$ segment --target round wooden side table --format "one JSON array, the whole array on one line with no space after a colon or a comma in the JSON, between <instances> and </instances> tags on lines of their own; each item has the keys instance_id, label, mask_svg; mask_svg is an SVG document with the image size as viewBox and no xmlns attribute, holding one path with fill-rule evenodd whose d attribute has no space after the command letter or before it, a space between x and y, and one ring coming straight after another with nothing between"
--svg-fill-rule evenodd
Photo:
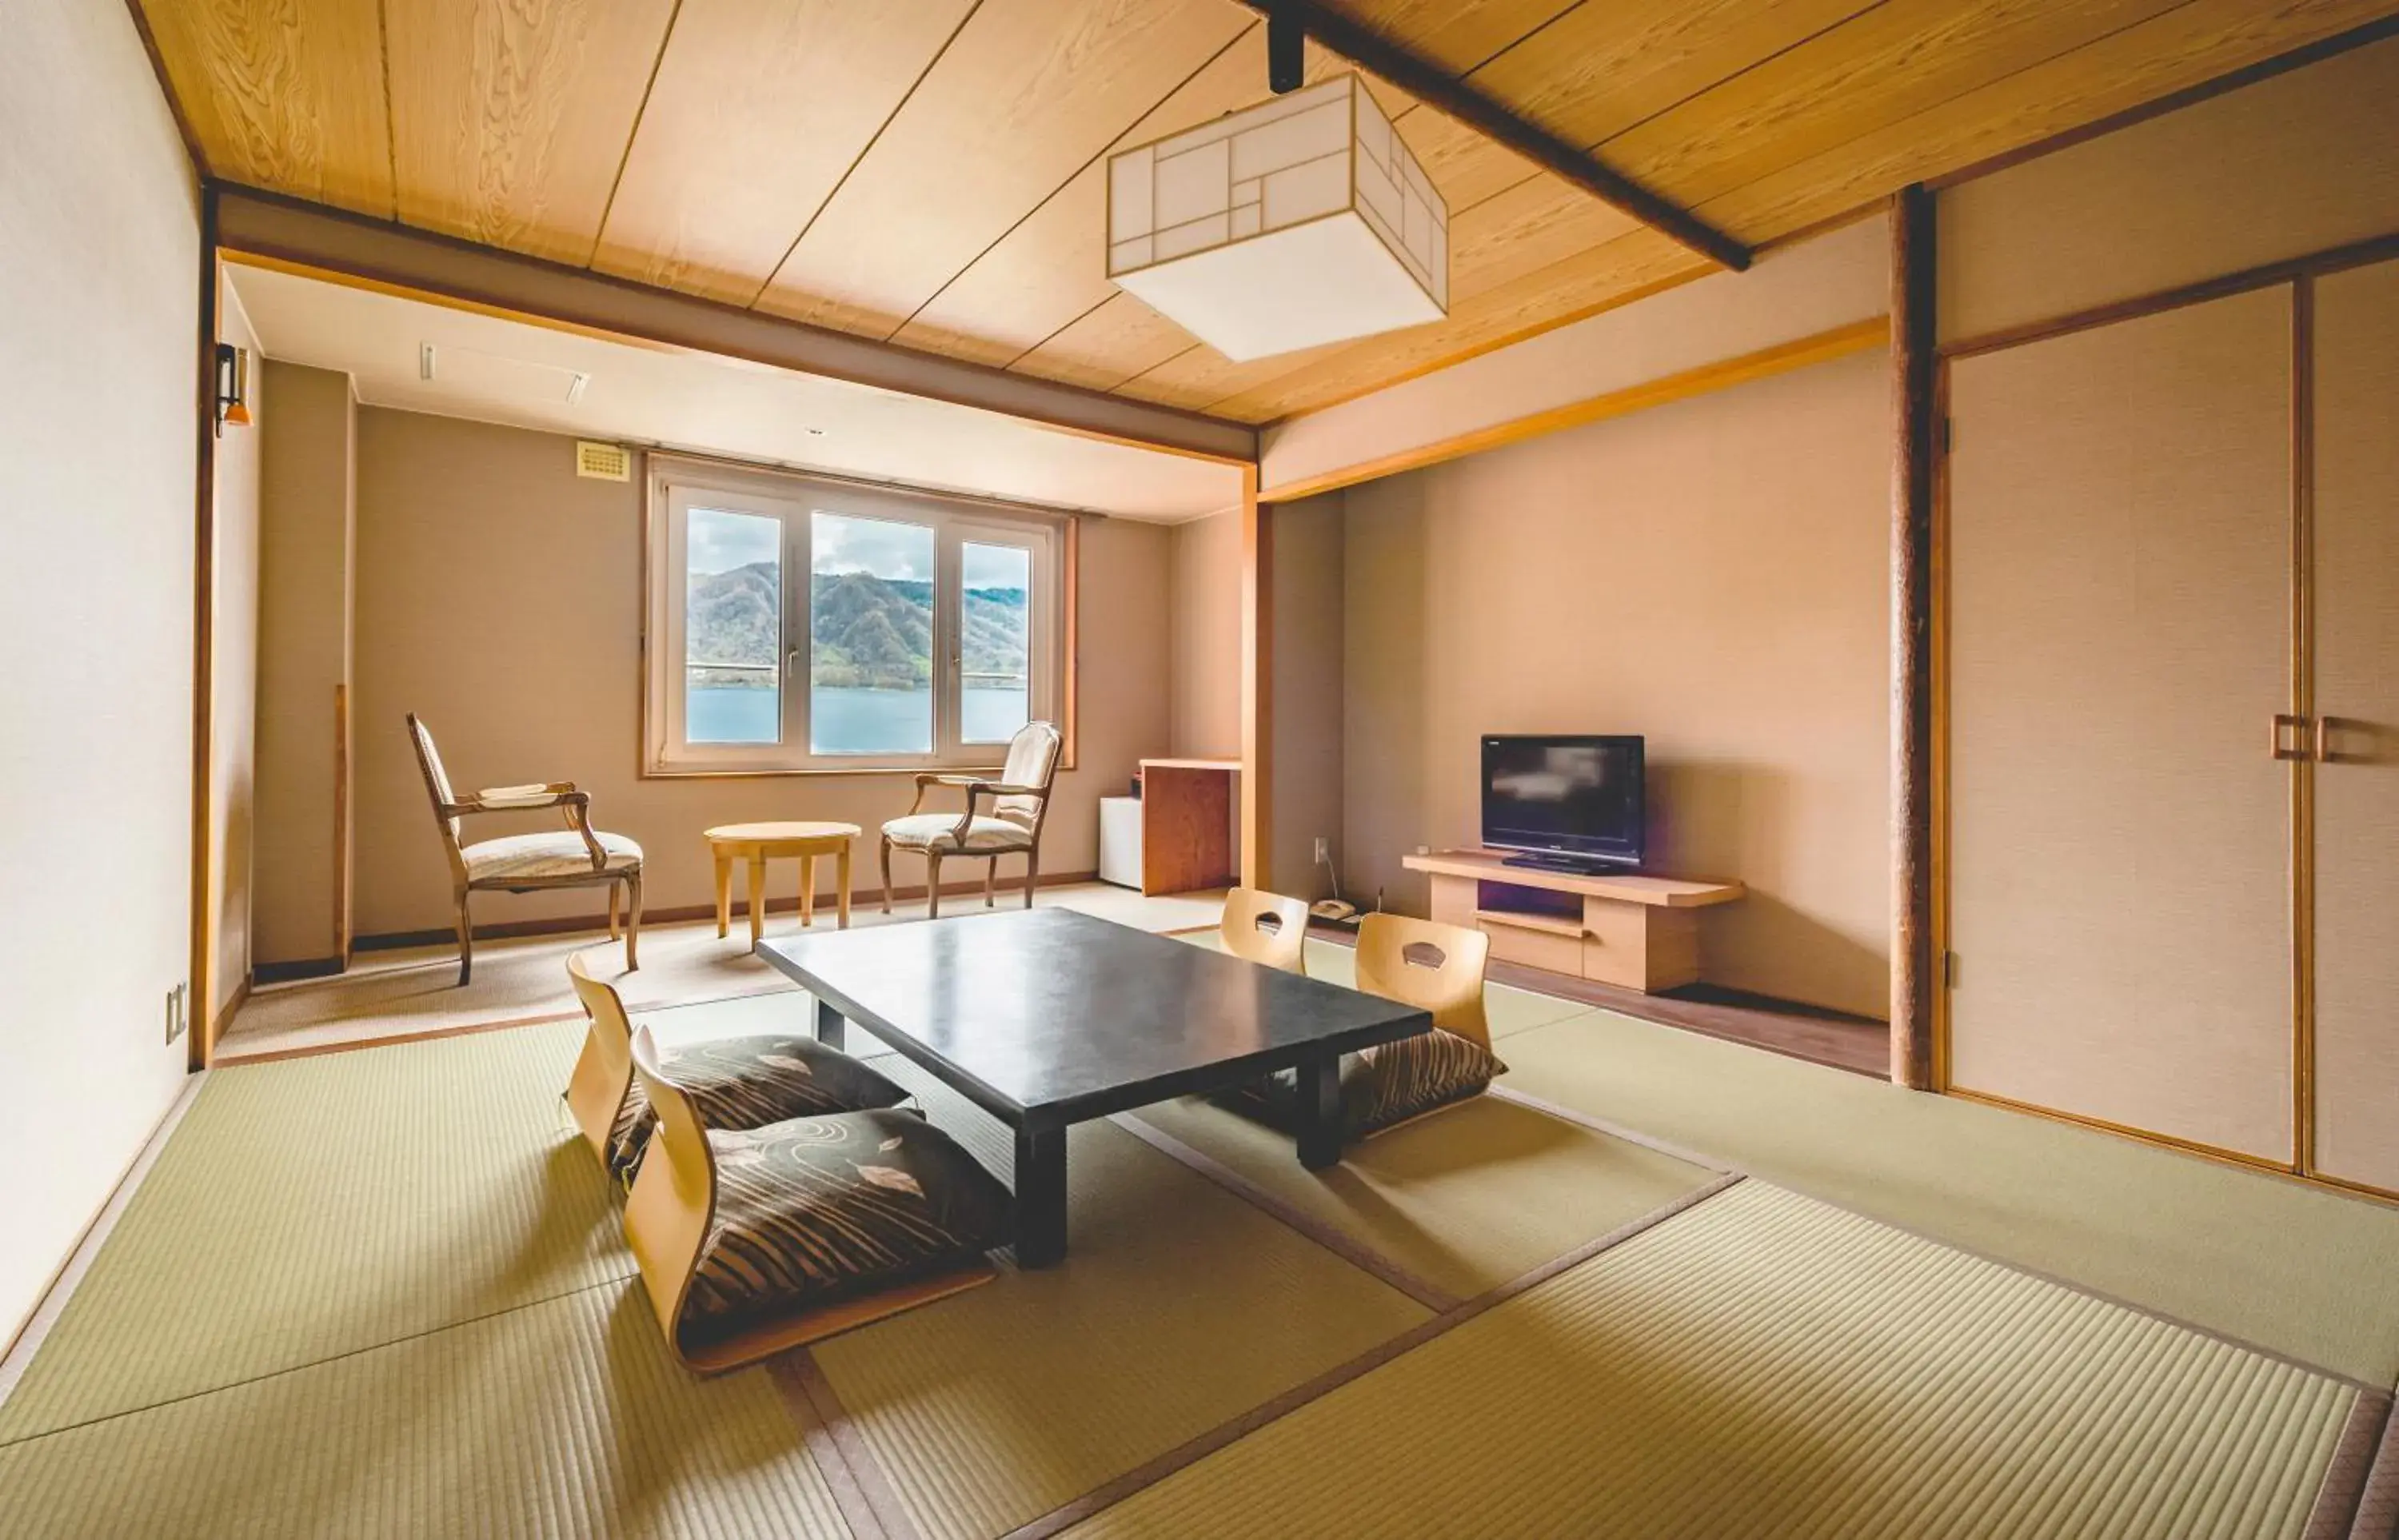
<instances>
[{"instance_id":1,"label":"round wooden side table","mask_svg":"<svg viewBox=\"0 0 2399 1540\"><path fill-rule=\"evenodd\" d=\"M828 855L837 858L838 926L848 927L851 893L851 842L862 832L858 825L838 822L771 821L718 826L705 831L713 860L718 936L729 934L731 870L736 858L747 860L746 893L752 951L763 937L767 862L770 858L797 858L801 861L800 911L803 927L813 924L816 858Z\"/></svg>"}]
</instances>

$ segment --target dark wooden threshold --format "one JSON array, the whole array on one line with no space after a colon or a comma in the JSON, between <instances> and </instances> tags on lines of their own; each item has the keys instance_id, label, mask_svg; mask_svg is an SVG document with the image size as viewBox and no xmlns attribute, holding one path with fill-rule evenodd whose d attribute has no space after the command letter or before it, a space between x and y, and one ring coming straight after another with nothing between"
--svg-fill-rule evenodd
<instances>
[{"instance_id":1,"label":"dark wooden threshold","mask_svg":"<svg viewBox=\"0 0 2399 1540\"><path fill-rule=\"evenodd\" d=\"M1882 1080L1889 1078L1890 1026L1881 1020L1703 983L1652 994L1495 960L1486 970L1490 981L1579 1002L1626 1015ZM1345 945L1355 945L1354 929L1318 923L1311 925L1311 934Z\"/></svg>"},{"instance_id":2,"label":"dark wooden threshold","mask_svg":"<svg viewBox=\"0 0 2399 1540\"><path fill-rule=\"evenodd\" d=\"M585 915L475 925L474 935L480 940L606 930L605 913ZM354 952L455 944L455 927L361 936L353 941ZM714 919L713 902L700 905L644 908L644 926ZM1043 888L1097 882L1096 871L1041 875L1036 885ZM864 889L853 888L852 910L879 912L884 893L879 885ZM943 898L981 898L984 885L978 879L942 885ZM768 914L797 912L800 898L793 894L767 898ZM920 885L893 886L894 903L924 899L928 889ZM1004 873L996 890L1003 906L1012 890L1022 903L1022 876L1012 882ZM746 912L738 883L731 912L734 929L746 927ZM835 896L820 892L815 908L820 920L835 912ZM327 966L326 972L340 972L339 966ZM313 965L272 965L278 966L308 966Z\"/></svg>"}]
</instances>

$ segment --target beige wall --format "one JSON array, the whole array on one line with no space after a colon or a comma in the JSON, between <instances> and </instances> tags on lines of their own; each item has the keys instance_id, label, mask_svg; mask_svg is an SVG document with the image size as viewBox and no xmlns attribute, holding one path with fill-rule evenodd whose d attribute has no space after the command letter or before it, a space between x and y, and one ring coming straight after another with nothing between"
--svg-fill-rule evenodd
<instances>
[{"instance_id":1,"label":"beige wall","mask_svg":"<svg viewBox=\"0 0 2399 1540\"><path fill-rule=\"evenodd\" d=\"M1177 756L1239 758L1241 750L1241 513L1233 511L1172 526L1172 753Z\"/></svg>"},{"instance_id":2,"label":"beige wall","mask_svg":"<svg viewBox=\"0 0 2399 1540\"><path fill-rule=\"evenodd\" d=\"M258 721L258 815L269 837L258 843L253 919L258 961L264 965L320 962L339 955L336 907L336 690L349 682L355 543L355 401L347 374L278 361L264 371L276 413L264 426L258 694L270 707Z\"/></svg>"},{"instance_id":3,"label":"beige wall","mask_svg":"<svg viewBox=\"0 0 2399 1540\"><path fill-rule=\"evenodd\" d=\"M1342 843L1344 644L1344 501L1336 493L1272 508L1272 789L1273 835L1267 885L1275 891L1314 898L1331 896L1331 882L1313 856L1316 838L1327 839L1337 862Z\"/></svg>"},{"instance_id":4,"label":"beige wall","mask_svg":"<svg viewBox=\"0 0 2399 1540\"><path fill-rule=\"evenodd\" d=\"M1487 732L1633 732L1648 737L1652 866L1668 872L1743 880L1751 896L1708 916L1703 966L1711 981L1868 1015L1886 1012L1888 982L1888 377L1881 358L1863 355L1349 490L1346 495L1345 882L1364 903L1384 887L1392 907L1423 912L1424 887L1399 861L1412 848L1472 844L1478 834L1478 737Z\"/></svg>"},{"instance_id":5,"label":"beige wall","mask_svg":"<svg viewBox=\"0 0 2399 1540\"><path fill-rule=\"evenodd\" d=\"M914 787L903 775L653 779L639 777L643 535L640 473L628 484L576 479L570 439L371 407L358 412L356 925L360 936L441 928L451 924L449 877L402 722L412 709L427 721L460 787L570 778L592 793L597 822L644 844L652 908L696 907L712 902L711 865L699 832L712 823L760 818L833 818L872 829L905 810ZM1078 769L1062 776L1043 849L1045 872L1089 872L1096 867L1096 797L1124 785L1139 755L1164 753L1168 741L1169 532L1159 526L1093 519L1082 525ZM598 912L596 894L479 899L478 918L494 922ZM481 819L484 836L548 824L532 817ZM922 883L922 865L903 860L894 875L903 886ZM861 888L873 885L874 847L861 848ZM783 866L774 879L791 885L797 874Z\"/></svg>"},{"instance_id":6,"label":"beige wall","mask_svg":"<svg viewBox=\"0 0 2399 1540\"><path fill-rule=\"evenodd\" d=\"M2399 38L2390 38L1946 190L1939 196L1942 331L1945 337L1969 336L2035 321L2399 231L2399 139L2392 104L2399 101Z\"/></svg>"},{"instance_id":7,"label":"beige wall","mask_svg":"<svg viewBox=\"0 0 2399 1540\"><path fill-rule=\"evenodd\" d=\"M213 970L207 1010L211 1016L230 1004L249 975L252 954L255 700L258 655L261 426L266 411L257 339L230 281L221 272L217 288L217 338L251 352L249 403L252 426L228 426L217 436L213 460L211 688L210 860L207 901L214 929Z\"/></svg>"},{"instance_id":8,"label":"beige wall","mask_svg":"<svg viewBox=\"0 0 2399 1540\"><path fill-rule=\"evenodd\" d=\"M0 1343L9 1337L183 1085L188 1044L166 1041L164 1001L190 965L195 444L199 280L197 201L189 164L125 7L41 0L11 8L7 47L0 50L0 651L9 661L0 701L0 870L7 877L0 966L9 995L0 1015L1 1166L13 1174L0 1193Z\"/></svg>"}]
</instances>

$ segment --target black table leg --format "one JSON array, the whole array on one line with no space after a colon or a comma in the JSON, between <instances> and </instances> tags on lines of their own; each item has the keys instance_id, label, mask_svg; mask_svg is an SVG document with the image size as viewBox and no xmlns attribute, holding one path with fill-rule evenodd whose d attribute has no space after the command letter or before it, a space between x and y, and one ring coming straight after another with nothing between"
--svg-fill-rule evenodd
<instances>
[{"instance_id":1,"label":"black table leg","mask_svg":"<svg viewBox=\"0 0 2399 1540\"><path fill-rule=\"evenodd\" d=\"M1341 1108L1339 1089L1338 1054L1305 1061L1297 1068L1297 1145L1300 1163L1309 1170L1323 1169L1339 1162L1341 1150Z\"/></svg>"},{"instance_id":2,"label":"black table leg","mask_svg":"<svg viewBox=\"0 0 2399 1540\"><path fill-rule=\"evenodd\" d=\"M846 1022L840 1012L820 998L816 1003L816 1038L821 1044L836 1050L844 1048Z\"/></svg>"},{"instance_id":3,"label":"black table leg","mask_svg":"<svg viewBox=\"0 0 2399 1540\"><path fill-rule=\"evenodd\" d=\"M1016 1257L1019 1266L1029 1270L1051 1266L1064 1258L1066 1247L1066 1136L1064 1128L1030 1132L1019 1129L1015 1135L1015 1166Z\"/></svg>"}]
</instances>

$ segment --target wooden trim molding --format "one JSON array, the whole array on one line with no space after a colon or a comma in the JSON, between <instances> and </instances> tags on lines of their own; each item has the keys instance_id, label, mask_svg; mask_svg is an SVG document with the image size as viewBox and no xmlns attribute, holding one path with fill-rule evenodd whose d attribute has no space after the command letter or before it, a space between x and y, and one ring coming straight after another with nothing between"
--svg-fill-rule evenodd
<instances>
[{"instance_id":1,"label":"wooden trim molding","mask_svg":"<svg viewBox=\"0 0 2399 1540\"><path fill-rule=\"evenodd\" d=\"M1426 444L1267 488L1258 496L1270 502L1291 501L1506 446L1533 438L1662 405L1885 345L1891 331L1887 317L1875 317Z\"/></svg>"},{"instance_id":2,"label":"wooden trim molding","mask_svg":"<svg viewBox=\"0 0 2399 1540\"><path fill-rule=\"evenodd\" d=\"M1893 444L1891 533L1891 1078L1915 1090L1935 1088L1934 1000L1936 975L1932 801L1934 723L1933 596L1935 470L1938 448L1934 196L1919 182L1893 197L1891 322Z\"/></svg>"},{"instance_id":3,"label":"wooden trim molding","mask_svg":"<svg viewBox=\"0 0 2399 1540\"><path fill-rule=\"evenodd\" d=\"M2190 305L2399 258L2399 231L2089 308L1955 340L1938 349L1945 359L1972 357Z\"/></svg>"},{"instance_id":4,"label":"wooden trim molding","mask_svg":"<svg viewBox=\"0 0 2399 1540\"><path fill-rule=\"evenodd\" d=\"M1272 705L1272 507L1260 500L1254 466L1244 475L1241 541L1241 745L1240 871L1244 885L1267 886L1271 846Z\"/></svg>"},{"instance_id":5,"label":"wooden trim molding","mask_svg":"<svg viewBox=\"0 0 2399 1540\"><path fill-rule=\"evenodd\" d=\"M218 222L221 209L213 188L204 185L201 192L198 276L194 553L192 772L189 894L190 928L185 1004L188 1065L194 1072L207 1068L212 1048L210 1020L217 926L210 890L214 857L212 806L214 784L213 679L215 493L217 295L219 287Z\"/></svg>"},{"instance_id":6,"label":"wooden trim molding","mask_svg":"<svg viewBox=\"0 0 2399 1540\"><path fill-rule=\"evenodd\" d=\"M2314 277L2306 274L2294 280L2291 309L2289 554L2292 578L2289 596L2288 710L2304 722L2315 717L2314 513ZM2286 763L2291 850L2289 866L2290 999L2293 1025L2293 1167L2303 1175L2316 1173L2315 888L2316 844L2314 763L2304 755Z\"/></svg>"},{"instance_id":7,"label":"wooden trim molding","mask_svg":"<svg viewBox=\"0 0 2399 1540\"><path fill-rule=\"evenodd\" d=\"M721 355L1000 413L1104 440L1232 465L1254 464L1258 435L1253 426L892 344L220 182L211 185L219 210L218 236L227 253L285 270L503 314Z\"/></svg>"},{"instance_id":8,"label":"wooden trim molding","mask_svg":"<svg viewBox=\"0 0 2399 1540\"><path fill-rule=\"evenodd\" d=\"M1754 259L1752 249L1680 206L1600 162L1595 156L1543 129L1460 79L1340 13L1307 0L1241 0L1273 24L1296 22L1307 35L1440 113L1498 142L1687 248L1735 271L1745 270Z\"/></svg>"},{"instance_id":9,"label":"wooden trim molding","mask_svg":"<svg viewBox=\"0 0 2399 1540\"><path fill-rule=\"evenodd\" d=\"M334 956L346 962L351 951L351 735L348 683L336 682L333 688L332 794L332 926Z\"/></svg>"}]
</instances>

